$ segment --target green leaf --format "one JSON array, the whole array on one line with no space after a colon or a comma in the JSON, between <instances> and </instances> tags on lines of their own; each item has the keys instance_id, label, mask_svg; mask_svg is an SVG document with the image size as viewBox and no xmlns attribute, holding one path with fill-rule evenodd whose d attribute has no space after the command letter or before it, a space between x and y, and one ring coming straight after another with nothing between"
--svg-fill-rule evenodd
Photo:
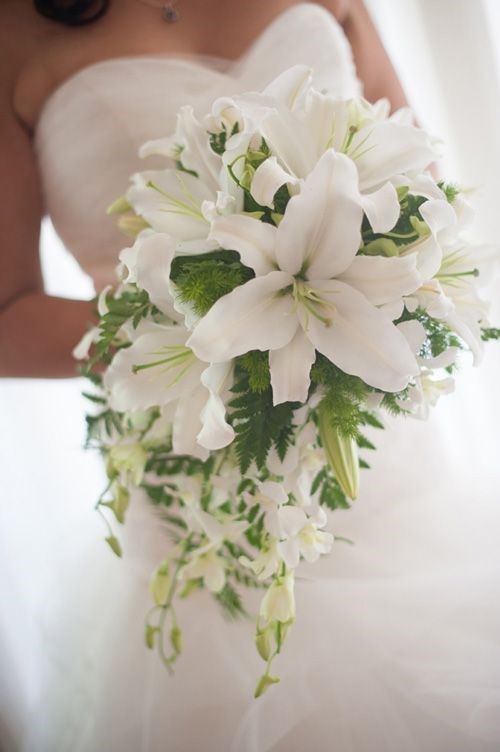
<instances>
[{"instance_id":1,"label":"green leaf","mask_svg":"<svg viewBox=\"0 0 500 752\"><path fill-rule=\"evenodd\" d=\"M500 340L500 328L487 327L481 329L481 339L484 341L489 341Z\"/></svg>"},{"instance_id":2,"label":"green leaf","mask_svg":"<svg viewBox=\"0 0 500 752\"><path fill-rule=\"evenodd\" d=\"M250 388L250 378L246 370L238 364L235 373L235 385L231 390L239 395L229 402L230 418L236 434L234 445L242 474L246 472L254 460L259 469L263 469L269 449L274 445L282 458L290 442L293 432L292 420L294 410L300 407L299 403L285 403L274 406L271 386L257 393Z\"/></svg>"},{"instance_id":3,"label":"green leaf","mask_svg":"<svg viewBox=\"0 0 500 752\"><path fill-rule=\"evenodd\" d=\"M222 610L225 617L234 620L240 617L247 615L240 595L227 581L222 590L214 594L215 598Z\"/></svg>"}]
</instances>

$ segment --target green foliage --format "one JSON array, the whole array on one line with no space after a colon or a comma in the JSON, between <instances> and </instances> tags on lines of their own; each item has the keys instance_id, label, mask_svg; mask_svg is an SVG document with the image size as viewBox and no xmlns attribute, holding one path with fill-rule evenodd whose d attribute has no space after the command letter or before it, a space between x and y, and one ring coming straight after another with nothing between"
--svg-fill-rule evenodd
<instances>
[{"instance_id":1,"label":"green foliage","mask_svg":"<svg viewBox=\"0 0 500 752\"><path fill-rule=\"evenodd\" d=\"M411 320L418 320L423 326L427 335L419 355L424 358L431 357L436 357L451 347L463 349L464 345L462 341L450 328L446 323L430 316L425 310L418 308L415 312L409 313L406 308L401 318L396 323Z\"/></svg>"},{"instance_id":2,"label":"green foliage","mask_svg":"<svg viewBox=\"0 0 500 752\"><path fill-rule=\"evenodd\" d=\"M322 505L332 510L339 509L346 509L350 508L350 504L329 466L324 466L315 477L311 489L311 495L319 491L319 500Z\"/></svg>"},{"instance_id":3,"label":"green foliage","mask_svg":"<svg viewBox=\"0 0 500 752\"><path fill-rule=\"evenodd\" d=\"M172 454L172 445L169 443L163 445L150 448L148 460L145 467L145 471L153 473L159 477L173 477L179 474L191 476L199 474L205 479L209 478L212 472L214 465L214 458L210 457L206 462L189 455L178 455Z\"/></svg>"},{"instance_id":4,"label":"green foliage","mask_svg":"<svg viewBox=\"0 0 500 752\"><path fill-rule=\"evenodd\" d=\"M445 193L447 201L450 203L454 202L456 198L461 192L460 188L454 184L450 183L446 183L443 181L438 182L438 187Z\"/></svg>"},{"instance_id":5,"label":"green foliage","mask_svg":"<svg viewBox=\"0 0 500 752\"><path fill-rule=\"evenodd\" d=\"M493 341L500 340L500 328L487 327L481 329L481 339L484 341Z\"/></svg>"},{"instance_id":6,"label":"green foliage","mask_svg":"<svg viewBox=\"0 0 500 752\"><path fill-rule=\"evenodd\" d=\"M132 285L115 298L111 293L106 296L106 303L109 311L101 317L99 325L99 339L94 348L94 353L82 369L82 374L96 383L101 383L101 380L92 370L96 363L109 364L112 358L111 350L123 344L118 338L119 329L130 319L135 329L144 317L151 317L160 312L150 301L147 292L139 289Z\"/></svg>"},{"instance_id":7,"label":"green foliage","mask_svg":"<svg viewBox=\"0 0 500 752\"><path fill-rule=\"evenodd\" d=\"M177 256L172 265L171 277L178 289L181 300L190 305L197 314L201 316L205 314L217 300L230 292L238 286L243 284L254 276L253 271L241 263L237 252L230 250L195 256Z\"/></svg>"},{"instance_id":8,"label":"green foliage","mask_svg":"<svg viewBox=\"0 0 500 752\"><path fill-rule=\"evenodd\" d=\"M388 253L385 255L396 255L399 248L412 243L418 240L420 236L416 229L419 224L423 222L419 209L422 204L426 202L426 197L414 195L405 190L399 190L399 195L401 214L396 224L391 231L383 234L374 233L368 219L365 214L363 219L362 228L362 240L363 244L360 251L362 253L369 253L365 247L377 240L383 240L390 239L395 246L387 246ZM375 247L377 250L377 256L381 252L379 247Z\"/></svg>"},{"instance_id":9,"label":"green foliage","mask_svg":"<svg viewBox=\"0 0 500 752\"><path fill-rule=\"evenodd\" d=\"M233 620L243 616L249 616L244 608L240 594L236 591L232 585L227 582L226 583L220 592L214 594L215 599L221 608L223 613L226 618Z\"/></svg>"},{"instance_id":10,"label":"green foliage","mask_svg":"<svg viewBox=\"0 0 500 752\"><path fill-rule=\"evenodd\" d=\"M225 152L227 139L231 136L239 132L238 123L235 123L230 133L228 134L225 128L220 132L216 133L208 132L210 148L217 154L221 155Z\"/></svg>"},{"instance_id":11,"label":"green foliage","mask_svg":"<svg viewBox=\"0 0 500 752\"><path fill-rule=\"evenodd\" d=\"M247 372L250 391L261 393L270 387L269 353L255 350L242 355L238 360L244 370Z\"/></svg>"},{"instance_id":12,"label":"green foliage","mask_svg":"<svg viewBox=\"0 0 500 752\"><path fill-rule=\"evenodd\" d=\"M357 377L345 373L332 363L325 356L318 354L317 359L311 370L311 379L314 384L322 386L325 391L324 404L329 413L329 422L337 429L340 434L346 437L358 437L359 427L365 423L365 412L362 407L363 402L369 391L365 383Z\"/></svg>"},{"instance_id":13,"label":"green foliage","mask_svg":"<svg viewBox=\"0 0 500 752\"><path fill-rule=\"evenodd\" d=\"M408 392L408 387L402 391L397 393L386 393L383 398L381 405L388 413L394 416L406 416L407 412L402 408L399 402L404 402L404 400L407 396Z\"/></svg>"},{"instance_id":14,"label":"green foliage","mask_svg":"<svg viewBox=\"0 0 500 752\"><path fill-rule=\"evenodd\" d=\"M117 433L121 435L124 433L123 415L110 409L106 409L95 415L86 415L87 434L86 439L86 447L88 448L94 440L99 440L106 436L110 438Z\"/></svg>"},{"instance_id":15,"label":"green foliage","mask_svg":"<svg viewBox=\"0 0 500 752\"><path fill-rule=\"evenodd\" d=\"M293 416L293 411L299 407L299 403L288 402L275 406L273 404L272 390L270 386L259 392L253 391L250 385L248 372L238 366L235 372L235 382L231 391L237 395L229 403L231 421L236 434L234 445L241 472L245 473L254 460L259 469L264 469L266 457L272 445L276 446L279 456L283 459L293 436L292 420Z\"/></svg>"}]
</instances>

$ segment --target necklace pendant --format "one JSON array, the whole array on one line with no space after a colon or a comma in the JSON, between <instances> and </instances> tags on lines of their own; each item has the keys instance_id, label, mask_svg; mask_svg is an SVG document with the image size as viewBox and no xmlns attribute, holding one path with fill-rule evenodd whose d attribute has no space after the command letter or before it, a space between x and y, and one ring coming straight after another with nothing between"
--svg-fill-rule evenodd
<instances>
[{"instance_id":1,"label":"necklace pendant","mask_svg":"<svg viewBox=\"0 0 500 752\"><path fill-rule=\"evenodd\" d=\"M179 12L176 7L176 2L168 2L163 5L162 10L163 19L168 23L174 23L178 21L180 16Z\"/></svg>"}]
</instances>

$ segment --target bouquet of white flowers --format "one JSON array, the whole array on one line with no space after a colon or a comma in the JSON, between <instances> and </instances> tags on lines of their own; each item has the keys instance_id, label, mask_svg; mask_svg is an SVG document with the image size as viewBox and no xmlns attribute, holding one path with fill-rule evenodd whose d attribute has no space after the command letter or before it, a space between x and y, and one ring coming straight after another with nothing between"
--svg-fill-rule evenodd
<instances>
[{"instance_id":1,"label":"bouquet of white flowers","mask_svg":"<svg viewBox=\"0 0 500 752\"><path fill-rule=\"evenodd\" d=\"M88 359L83 371L99 388L89 396L100 408L88 417L89 441L106 455L109 485L96 505L109 527L108 542L118 556L122 552L105 511L123 523L132 487L140 487L162 513L174 541L150 580L154 606L146 619L146 643L171 667L181 651L181 630L175 615L175 599L206 586L231 615L243 612L240 586L263 587L255 644L267 666L257 685L256 697L277 680L269 670L295 617L294 573L301 559L311 563L330 551L335 537L324 529L328 520L325 510L348 506L358 493L360 467L366 467L357 450L374 448L364 433L365 426L382 428L381 412L424 417L439 395L450 391L461 352L469 351L477 363L485 339L499 338L500 330L488 327L486 305L476 290L487 278L498 249L471 245L461 235L472 214L459 189L436 181L425 170L435 158L435 143L412 123L408 110L390 116L387 101L339 100L312 88L310 70L300 65L285 72L262 92L217 99L205 119L198 119L189 106L179 112L175 135L143 145L141 155L160 154L166 158L166 169L136 173L126 195L111 207L123 229L137 239L120 254L118 287L102 291L98 303L101 325L86 336L75 354Z\"/></svg>"}]
</instances>

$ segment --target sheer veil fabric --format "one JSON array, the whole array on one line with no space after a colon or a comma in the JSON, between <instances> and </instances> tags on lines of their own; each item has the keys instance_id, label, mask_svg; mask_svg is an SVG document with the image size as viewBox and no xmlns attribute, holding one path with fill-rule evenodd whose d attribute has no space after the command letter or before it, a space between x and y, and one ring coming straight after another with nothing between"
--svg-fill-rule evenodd
<instances>
[{"instance_id":1,"label":"sheer veil fabric","mask_svg":"<svg viewBox=\"0 0 500 752\"><path fill-rule=\"evenodd\" d=\"M178 613L186 647L173 679L142 644L143 618L149 606L147 583L151 570L168 549L168 538L146 501L135 498L123 534L125 558L117 562L107 550L91 507L98 487L97 458L82 460L77 448L80 429L68 427L47 405L45 418L65 431L50 438L66 459L72 446L74 504L68 503L66 484L42 513L36 488L20 482L23 505L13 516L21 526L14 542L26 553L20 558L11 541L0 552L0 586L12 603L11 617L0 622L11 666L22 686L3 688L5 696L17 694L20 748L31 752L158 752L162 751L301 752L306 749L346 752L492 752L500 746L500 572L497 450L493 441L500 404L492 384L498 354L489 353L483 371L463 374L459 393L440 404L427 423L396 421L373 437L379 449L362 478L363 492L351 510L332 514L331 531L354 541L354 546L338 541L331 555L316 565L302 567L297 588L297 621L290 634L286 652L275 666L283 681L256 702L251 695L262 666L253 644L253 620L227 624L206 592L182 602ZM105 61L83 69L53 92L42 111L35 138L46 205L61 238L98 287L109 280L123 241L103 209L124 190L129 175L142 166L136 155L140 143L173 130L177 108L191 102L200 112L215 95L260 88L290 64L306 63L313 68L317 86L346 97L360 92L348 44L334 18L313 3L300 3L277 18L237 63L203 58L140 57ZM38 488L58 467L35 467ZM43 442L43 427L27 439L33 458L37 456L36 441ZM249 611L257 610L259 594L250 594Z\"/></svg>"}]
</instances>

